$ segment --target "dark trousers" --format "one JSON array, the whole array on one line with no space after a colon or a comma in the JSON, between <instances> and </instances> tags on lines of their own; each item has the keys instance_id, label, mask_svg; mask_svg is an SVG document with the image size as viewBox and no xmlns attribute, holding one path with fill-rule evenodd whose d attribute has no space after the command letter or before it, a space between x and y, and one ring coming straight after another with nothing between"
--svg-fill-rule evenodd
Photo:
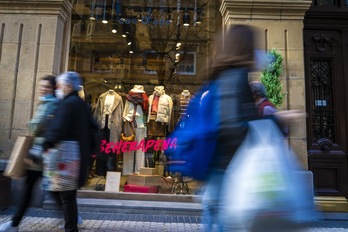
<instances>
[{"instance_id":1,"label":"dark trousers","mask_svg":"<svg viewBox=\"0 0 348 232\"><path fill-rule=\"evenodd\" d=\"M12 219L12 226L18 226L22 219L27 209L30 204L32 199L32 195L34 190L34 186L39 179L41 179L42 175L42 171L39 171L27 170L27 174L23 188L23 190L19 204L15 214Z\"/></svg>"},{"instance_id":2,"label":"dark trousers","mask_svg":"<svg viewBox=\"0 0 348 232\"><path fill-rule=\"evenodd\" d=\"M50 192L50 193L59 206L62 208L64 216L65 224L65 232L74 232L78 231L77 221L78 219L78 213L76 195L76 190L71 190L73 191L68 191Z\"/></svg>"},{"instance_id":3,"label":"dark trousers","mask_svg":"<svg viewBox=\"0 0 348 232\"><path fill-rule=\"evenodd\" d=\"M116 157L114 153L109 154L105 152L98 152L97 156L95 157L97 158L96 165L96 174L99 176L106 176L107 171L116 171ZM105 127L101 130L100 137L101 140L106 140L108 144L109 141L110 143L110 130L108 127L109 115L106 115L105 120Z\"/></svg>"}]
</instances>

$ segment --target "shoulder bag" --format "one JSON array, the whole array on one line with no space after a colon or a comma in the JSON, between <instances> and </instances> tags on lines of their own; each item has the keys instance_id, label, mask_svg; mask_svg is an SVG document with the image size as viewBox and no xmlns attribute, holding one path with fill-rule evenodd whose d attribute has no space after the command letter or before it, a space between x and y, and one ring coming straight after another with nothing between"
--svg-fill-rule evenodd
<instances>
[{"instance_id":1,"label":"shoulder bag","mask_svg":"<svg viewBox=\"0 0 348 232\"><path fill-rule=\"evenodd\" d=\"M122 125L121 140L125 142L131 142L135 140L135 132L133 124L135 123L135 117L137 105L135 103L134 105L134 109L132 119L132 121L126 121L128 120L123 121ZM128 128L129 129L131 134L127 136L127 135L129 132Z\"/></svg>"}]
</instances>

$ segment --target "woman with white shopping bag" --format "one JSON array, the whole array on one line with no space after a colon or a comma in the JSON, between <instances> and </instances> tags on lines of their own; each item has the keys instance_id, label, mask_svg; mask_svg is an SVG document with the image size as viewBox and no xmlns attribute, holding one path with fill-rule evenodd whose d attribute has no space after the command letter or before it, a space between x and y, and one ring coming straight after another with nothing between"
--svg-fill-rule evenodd
<instances>
[{"instance_id":1,"label":"woman with white shopping bag","mask_svg":"<svg viewBox=\"0 0 348 232\"><path fill-rule=\"evenodd\" d=\"M248 74L254 65L254 43L255 38L253 29L246 25L234 25L227 31L225 36L222 40L216 39L217 47L223 45L217 51L216 61L209 67L208 86L210 98L212 101L210 110L218 115L215 121L218 132L217 145L209 166L207 177L207 187L203 199L204 218L206 231L221 231L223 227L222 223L219 219L219 212L223 203L221 200L221 190L223 177L226 169L232 158L248 131L247 122L257 117L253 96L249 87ZM204 104L204 98L201 103Z\"/></svg>"}]
</instances>

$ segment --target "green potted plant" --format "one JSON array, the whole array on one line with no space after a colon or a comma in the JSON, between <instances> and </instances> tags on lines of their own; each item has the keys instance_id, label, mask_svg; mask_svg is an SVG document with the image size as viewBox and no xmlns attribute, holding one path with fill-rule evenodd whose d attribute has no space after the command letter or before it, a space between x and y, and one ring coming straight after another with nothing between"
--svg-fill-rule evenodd
<instances>
[{"instance_id":1,"label":"green potted plant","mask_svg":"<svg viewBox=\"0 0 348 232\"><path fill-rule=\"evenodd\" d=\"M266 63L261 73L261 81L264 85L266 89L267 95L268 100L274 104L277 107L281 106L283 102L286 95L286 93L283 93L283 85L281 82L281 78L280 76L282 72L283 67L282 63L283 59L282 55L276 50L272 49L266 53Z\"/></svg>"}]
</instances>

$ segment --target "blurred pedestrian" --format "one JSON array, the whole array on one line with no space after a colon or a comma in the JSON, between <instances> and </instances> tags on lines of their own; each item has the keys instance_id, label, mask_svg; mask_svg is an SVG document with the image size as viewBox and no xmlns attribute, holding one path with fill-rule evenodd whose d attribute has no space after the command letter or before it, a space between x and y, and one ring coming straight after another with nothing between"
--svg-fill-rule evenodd
<instances>
[{"instance_id":1,"label":"blurred pedestrian","mask_svg":"<svg viewBox=\"0 0 348 232\"><path fill-rule=\"evenodd\" d=\"M272 118L274 121L279 127L285 137L287 137L289 133L289 130L287 125L286 124L286 120L285 120L280 116L285 113L284 112L280 113L276 108L275 105L268 100L265 86L261 82L257 81L254 81L250 82L250 87L254 97L257 110L259 116L261 117L265 117ZM287 115L288 115L290 111L287 111ZM295 114L294 116L291 116L294 118Z\"/></svg>"},{"instance_id":2,"label":"blurred pedestrian","mask_svg":"<svg viewBox=\"0 0 348 232\"><path fill-rule=\"evenodd\" d=\"M81 85L81 78L79 74L75 72L66 72L57 77L57 87L56 94L58 98L62 99L54 117L45 135L45 140L43 146L44 150L47 151L44 155L44 189L48 191L54 198L58 204L62 206L65 223L64 227L66 232L78 231L77 223L78 221L78 214L76 196L77 189L81 187L85 184L90 151L90 120L89 122L90 113L86 103L77 95ZM65 160L60 160L58 155L54 152L60 152ZM63 176L68 174L72 177L66 178ZM52 173L51 167L57 167ZM64 175L60 175L60 172L64 172Z\"/></svg>"},{"instance_id":3,"label":"blurred pedestrian","mask_svg":"<svg viewBox=\"0 0 348 232\"><path fill-rule=\"evenodd\" d=\"M259 116L261 116L263 117L275 114L277 111L277 110L273 103L272 103L268 100L265 86L261 82L257 81L253 81L251 82L250 83L250 87L255 100L256 105Z\"/></svg>"},{"instance_id":4,"label":"blurred pedestrian","mask_svg":"<svg viewBox=\"0 0 348 232\"><path fill-rule=\"evenodd\" d=\"M41 194L34 191L34 186L42 178L42 161L40 156L42 155L42 149L40 149L44 140L43 136L49 120L54 114L58 106L58 100L55 95L56 83L56 77L52 75L47 75L40 79L38 87L38 93L40 101L34 114L32 119L28 123L29 134L34 136L33 147L38 148L38 149L31 148L32 154L28 154L28 158L26 158L26 177L24 181L23 190L19 199L19 204L11 221L6 222L0 225L0 231L18 231L18 227L26 211L32 200L33 194Z\"/></svg>"},{"instance_id":5,"label":"blurred pedestrian","mask_svg":"<svg viewBox=\"0 0 348 232\"><path fill-rule=\"evenodd\" d=\"M242 142L248 131L247 122L257 117L257 114L252 93L250 89L248 78L248 74L254 66L254 44L255 38L253 29L246 25L233 25L226 33L222 40L216 40L216 46L223 45L217 51L216 61L210 66L208 79L211 87L208 94L212 94L211 99L213 99L212 110L216 110L219 117L217 121L218 133L218 139L216 149L209 166L206 191L203 197L203 206L206 226L205 227L206 231L220 231L224 227L219 220L219 210L221 206L220 200L222 180L226 169L233 157L239 146Z\"/></svg>"}]
</instances>

